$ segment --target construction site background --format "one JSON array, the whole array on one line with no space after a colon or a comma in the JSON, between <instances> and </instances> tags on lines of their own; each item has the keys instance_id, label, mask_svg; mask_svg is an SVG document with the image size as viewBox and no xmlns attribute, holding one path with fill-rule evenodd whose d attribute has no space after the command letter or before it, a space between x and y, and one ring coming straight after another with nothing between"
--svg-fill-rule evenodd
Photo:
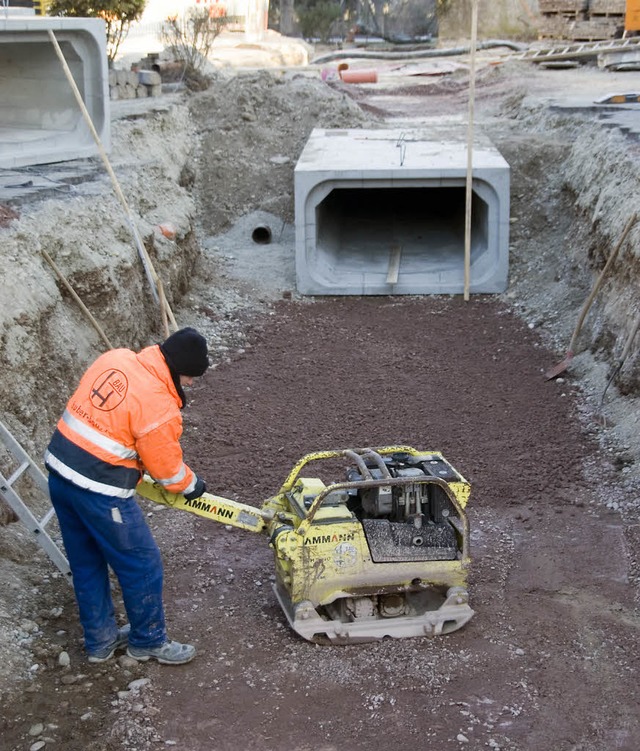
<instances>
[{"instance_id":1,"label":"construction site background","mask_svg":"<svg viewBox=\"0 0 640 751\"><path fill-rule=\"evenodd\" d=\"M512 37L530 40L596 41L614 39L637 33L640 29L640 0L497 0L478 0L478 32L481 37ZM330 29L333 42L351 41L359 31L364 37L382 37L391 42L429 41L439 37L451 39L466 35L470 27L472 3L467 0L453 0L437 9L435 0L399 0L384 4L375 0L343 0L334 4L342 11ZM163 20L173 13L185 12L189 8L209 5L230 18L229 31L246 31L244 20L254 17L253 3L248 0L182 0L149 0L140 21L132 23L129 35L132 39L159 35ZM264 20L260 25L265 33L269 29L287 36L302 36L301 26L295 11L302 11L303 3L262 0L256 10ZM46 15L50 0L10 0L11 8L33 9L36 15Z\"/></svg>"}]
</instances>

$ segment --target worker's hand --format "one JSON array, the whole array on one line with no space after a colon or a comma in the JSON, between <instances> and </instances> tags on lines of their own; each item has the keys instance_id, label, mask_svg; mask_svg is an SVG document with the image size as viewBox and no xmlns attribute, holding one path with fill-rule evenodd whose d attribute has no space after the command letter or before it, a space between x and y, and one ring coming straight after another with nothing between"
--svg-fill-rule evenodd
<instances>
[{"instance_id":1,"label":"worker's hand","mask_svg":"<svg viewBox=\"0 0 640 751\"><path fill-rule=\"evenodd\" d=\"M206 492L206 485L204 481L196 476L196 484L194 490L189 493L185 493L184 496L186 500L191 501L200 497Z\"/></svg>"}]
</instances>

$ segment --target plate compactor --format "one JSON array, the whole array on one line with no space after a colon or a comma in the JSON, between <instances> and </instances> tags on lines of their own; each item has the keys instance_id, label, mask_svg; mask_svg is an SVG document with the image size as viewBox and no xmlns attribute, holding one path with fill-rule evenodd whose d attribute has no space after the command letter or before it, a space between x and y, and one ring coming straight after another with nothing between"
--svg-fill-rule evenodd
<instances>
[{"instance_id":1,"label":"plate compactor","mask_svg":"<svg viewBox=\"0 0 640 751\"><path fill-rule=\"evenodd\" d=\"M446 634L463 627L473 615L465 581L469 565L469 525L465 510L471 486L438 452L426 452L403 446L388 446L374 449L352 449L311 453L300 459L276 495L266 500L260 508L207 493L189 502L181 495L171 494L147 477L138 487L139 494L152 501L191 512L231 526L267 535L275 557L275 594L292 628L302 637L316 643L351 644L381 639ZM307 476L312 462L315 475L318 467L336 466L336 460L349 460L345 481L325 483L321 478Z\"/></svg>"}]
</instances>

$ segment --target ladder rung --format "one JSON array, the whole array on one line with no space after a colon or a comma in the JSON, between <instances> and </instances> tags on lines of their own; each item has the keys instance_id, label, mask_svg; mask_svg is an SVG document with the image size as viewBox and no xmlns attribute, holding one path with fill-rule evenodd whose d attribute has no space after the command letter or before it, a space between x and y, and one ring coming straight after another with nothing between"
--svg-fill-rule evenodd
<instances>
[{"instance_id":1,"label":"ladder rung","mask_svg":"<svg viewBox=\"0 0 640 751\"><path fill-rule=\"evenodd\" d=\"M7 484L10 488L16 480L22 475L29 466L29 460L23 462L7 480Z\"/></svg>"},{"instance_id":2,"label":"ladder rung","mask_svg":"<svg viewBox=\"0 0 640 751\"><path fill-rule=\"evenodd\" d=\"M48 511L42 518L39 523L41 528L45 528L55 513L55 510L52 506Z\"/></svg>"}]
</instances>

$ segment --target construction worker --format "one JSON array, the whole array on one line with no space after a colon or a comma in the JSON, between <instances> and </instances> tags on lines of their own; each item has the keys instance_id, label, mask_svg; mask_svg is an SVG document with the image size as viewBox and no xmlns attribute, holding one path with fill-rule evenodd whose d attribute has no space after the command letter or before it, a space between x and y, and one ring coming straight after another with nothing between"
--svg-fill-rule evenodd
<instances>
[{"instance_id":1,"label":"construction worker","mask_svg":"<svg viewBox=\"0 0 640 751\"><path fill-rule=\"evenodd\" d=\"M133 495L144 470L169 491L182 494L189 500L202 496L207 486L184 462L179 440L182 433L181 409L186 403L183 387L192 385L194 377L202 376L209 365L206 339L193 328L184 328L168 337L162 344L147 347L138 353L125 349L114 349L100 356L86 371L60 419L45 454L51 500L57 514L71 570L89 662L100 663L110 659L118 649L127 648L127 654L139 661L154 659L163 664L185 664L195 656L195 647L167 639L162 597L163 569L160 553L143 514ZM109 567L114 571L121 588L129 624L118 630L110 588Z\"/></svg>"}]
</instances>

